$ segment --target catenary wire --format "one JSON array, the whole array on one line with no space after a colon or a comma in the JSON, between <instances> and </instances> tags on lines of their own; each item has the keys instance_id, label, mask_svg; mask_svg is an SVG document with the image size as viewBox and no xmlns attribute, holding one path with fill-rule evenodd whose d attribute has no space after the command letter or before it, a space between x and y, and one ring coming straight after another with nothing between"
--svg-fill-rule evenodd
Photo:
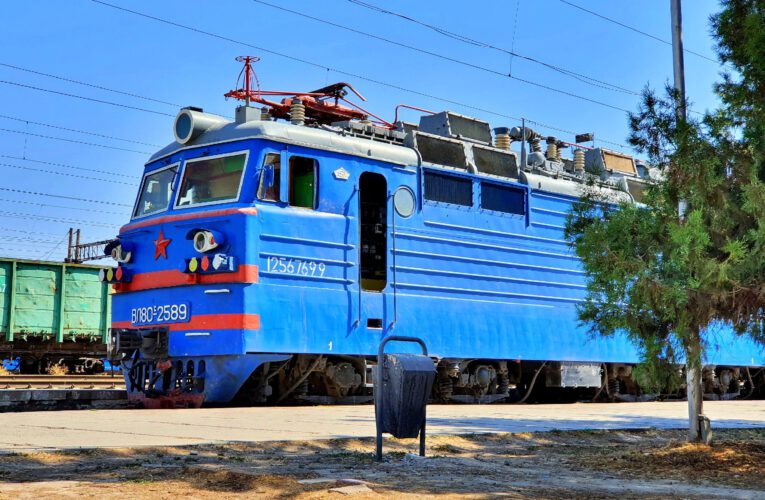
<instances>
[{"instance_id":1,"label":"catenary wire","mask_svg":"<svg viewBox=\"0 0 765 500\"><path fill-rule=\"evenodd\" d=\"M39 259L42 260L49 257L52 253L62 245L67 238L69 234L65 234L57 244L50 249L47 253L41 254L40 255Z\"/></svg>"},{"instance_id":2,"label":"catenary wire","mask_svg":"<svg viewBox=\"0 0 765 500\"><path fill-rule=\"evenodd\" d=\"M123 91L88 82L83 81L52 74L18 66L16 65L0 62L0 66L47 77L67 82L78 84L96 89L123 95L161 104L172 106L179 108L184 107L184 105L173 103L150 97L130 92ZM223 112L218 114L224 116Z\"/></svg>"},{"instance_id":3,"label":"catenary wire","mask_svg":"<svg viewBox=\"0 0 765 500\"><path fill-rule=\"evenodd\" d=\"M150 152L142 151L95 143L90 142L45 135L24 131L2 128L0 128L1 132L13 133L18 134L31 136L48 139L61 141L109 149L146 155L152 154Z\"/></svg>"},{"instance_id":4,"label":"catenary wire","mask_svg":"<svg viewBox=\"0 0 765 500\"><path fill-rule=\"evenodd\" d=\"M601 101L564 90L553 87L490 68L441 54L376 35L360 30L279 6L260 0L250 0L256 3L264 5L286 12L358 34L365 36L407 49L471 68L486 72L494 75L518 81L533 86L571 97L603 106L612 109L625 112L629 112L629 110Z\"/></svg>"},{"instance_id":5,"label":"catenary wire","mask_svg":"<svg viewBox=\"0 0 765 500\"><path fill-rule=\"evenodd\" d=\"M82 167L59 163L39 160L26 157L21 157L10 155L0 154L0 158L4 158L31 162L53 166L57 166L71 169L84 171L103 174L132 179L137 181L140 175L132 175L124 174L102 170Z\"/></svg>"},{"instance_id":6,"label":"catenary wire","mask_svg":"<svg viewBox=\"0 0 765 500\"><path fill-rule=\"evenodd\" d=\"M116 206L131 207L132 205L102 200L97 200L85 198L39 192L35 191L18 189L14 188L0 187L0 191L11 192L21 194L40 196L72 200L105 205Z\"/></svg>"},{"instance_id":7,"label":"catenary wire","mask_svg":"<svg viewBox=\"0 0 765 500\"><path fill-rule=\"evenodd\" d=\"M334 72L386 87L450 104L499 117L520 121L521 118L497 112L451 99L404 87L400 85L383 81L351 72L324 65L305 59L268 49L197 28L161 18L144 13L108 3L102 0L91 0L92 2L141 17L200 34L235 44L259 50L266 53L325 70ZM622 143L604 139L597 139L601 142L621 147L625 147ZM569 133L562 129L550 127L549 129Z\"/></svg>"},{"instance_id":8,"label":"catenary wire","mask_svg":"<svg viewBox=\"0 0 765 500\"><path fill-rule=\"evenodd\" d=\"M16 247L14 248L0 247L0 257L3 257L15 259L20 258L24 260L34 260L39 261L44 260L54 251L63 244L63 241L47 253L42 256L38 253L39 249L39 246L32 248L22 248Z\"/></svg>"},{"instance_id":9,"label":"catenary wire","mask_svg":"<svg viewBox=\"0 0 765 500\"><path fill-rule=\"evenodd\" d=\"M10 245L16 247L21 247L34 248L38 249L42 247L49 248L49 245L56 244L56 241L32 242L28 242L14 241L10 240L8 241L3 241L3 245L4 244Z\"/></svg>"},{"instance_id":10,"label":"catenary wire","mask_svg":"<svg viewBox=\"0 0 765 500\"><path fill-rule=\"evenodd\" d=\"M566 0L559 0L560 2L599 18L629 30L657 41L671 46L672 42L661 38L609 17ZM684 49L685 52L707 60L719 65L719 61L694 51L688 49Z\"/></svg>"},{"instance_id":11,"label":"catenary wire","mask_svg":"<svg viewBox=\"0 0 765 500\"><path fill-rule=\"evenodd\" d=\"M56 243L56 240L47 239L25 238L10 236L4 236L2 241L16 241L20 242L39 243ZM55 236L58 237L58 235Z\"/></svg>"},{"instance_id":12,"label":"catenary wire","mask_svg":"<svg viewBox=\"0 0 765 500\"><path fill-rule=\"evenodd\" d=\"M358 0L347 0L352 3L374 11L402 18L435 31L447 37L472 45L485 48L489 48L511 55L511 67L513 56L545 66L553 70L594 86L618 91L637 96L643 95L639 92L635 91L558 66L518 53L514 51L515 34L517 22L517 11L520 1L516 2L516 13L514 22L512 47L510 50L495 46L421 21L406 15L395 12ZM688 112L702 117L705 114L689 108ZM601 141L624 147L627 146L610 141ZM261 3L271 5L261 0L252 0ZM623 111L630 112L622 108L618 108ZM670 43L660 39L661 42Z\"/></svg>"},{"instance_id":13,"label":"catenary wire","mask_svg":"<svg viewBox=\"0 0 765 500\"><path fill-rule=\"evenodd\" d=\"M101 222L77 219L57 217L39 214L33 214L21 212L0 211L0 216L4 217L26 219L44 220L46 221L70 224L76 224L84 226L99 227L113 229L120 227L118 224L109 224Z\"/></svg>"},{"instance_id":14,"label":"catenary wire","mask_svg":"<svg viewBox=\"0 0 765 500\"><path fill-rule=\"evenodd\" d=\"M175 117L175 115L158 111L105 100L83 96L75 94L47 89L39 87L6 80L0 80L0 83L7 85L16 86L22 88L64 96L113 106L164 116Z\"/></svg>"},{"instance_id":15,"label":"catenary wire","mask_svg":"<svg viewBox=\"0 0 765 500\"><path fill-rule=\"evenodd\" d=\"M24 252L31 253L36 251L28 248L20 248L26 245L21 245L16 248L0 247L0 251L10 252L2 255L4 256L13 257L18 256L19 252L23 253ZM39 248L39 245L36 246Z\"/></svg>"},{"instance_id":16,"label":"catenary wire","mask_svg":"<svg viewBox=\"0 0 765 500\"><path fill-rule=\"evenodd\" d=\"M85 208L66 206L56 205L52 204L28 201L16 200L5 198L0 198L0 202L4 202L16 204L23 204L41 207L57 208L59 209L83 211L90 213L106 214L111 215L116 215L124 217L129 217L130 211L128 210L120 212L103 210L95 210L91 207L89 208Z\"/></svg>"},{"instance_id":17,"label":"catenary wire","mask_svg":"<svg viewBox=\"0 0 765 500\"><path fill-rule=\"evenodd\" d=\"M511 47L510 52L511 52L509 68L510 73L512 73L512 68L513 58L512 53L514 53L517 30L518 19L519 15L520 0L515 0L515 12L513 26L513 33L511 43Z\"/></svg>"},{"instance_id":18,"label":"catenary wire","mask_svg":"<svg viewBox=\"0 0 765 500\"><path fill-rule=\"evenodd\" d=\"M47 250L48 245L21 245L15 244L10 247L0 247L0 256L14 259L19 258L29 260L36 260L38 261L46 259L40 257L40 249L41 247Z\"/></svg>"},{"instance_id":19,"label":"catenary wire","mask_svg":"<svg viewBox=\"0 0 765 500\"><path fill-rule=\"evenodd\" d=\"M0 66L47 77L67 82L85 86L114 93L136 98L165 105L177 107L183 107L181 105L133 93L110 88L99 85L47 73L6 63L0 62Z\"/></svg>"},{"instance_id":20,"label":"catenary wire","mask_svg":"<svg viewBox=\"0 0 765 500\"><path fill-rule=\"evenodd\" d=\"M87 180L95 180L93 181L112 183L137 187L137 183L132 183L119 180L104 179L83 175L69 173L52 170L36 168L5 163L0 163L0 167L20 169L25 170L69 177Z\"/></svg>"},{"instance_id":21,"label":"catenary wire","mask_svg":"<svg viewBox=\"0 0 765 500\"><path fill-rule=\"evenodd\" d=\"M162 146L150 143L108 135L98 133L49 124L16 117L0 114L0 118L36 125L62 130L109 139L130 143L161 148Z\"/></svg>"},{"instance_id":22,"label":"catenary wire","mask_svg":"<svg viewBox=\"0 0 765 500\"><path fill-rule=\"evenodd\" d=\"M26 260L42 260L37 257L37 252L35 249L27 248L16 248L0 247L0 257L15 259L20 258Z\"/></svg>"},{"instance_id":23,"label":"catenary wire","mask_svg":"<svg viewBox=\"0 0 765 500\"><path fill-rule=\"evenodd\" d=\"M515 33L517 26L518 1L516 5L516 15L513 32L513 40L511 49L507 49L463 35L454 32L425 22L404 14L383 8L358 0L347 0L353 4L381 13L397 17L430 29L446 37L471 45L482 48L491 49L511 56L511 63L513 57L517 57L560 73L596 87L638 96L639 92L611 83L556 65L514 51ZM261 3L271 5L259 0L252 0Z\"/></svg>"},{"instance_id":24,"label":"catenary wire","mask_svg":"<svg viewBox=\"0 0 765 500\"><path fill-rule=\"evenodd\" d=\"M12 232L25 234L29 234L30 230L29 229L25 229L21 230L21 229L8 228L2 227L4 228L0 228L0 233L5 232ZM50 233L45 233L34 231L35 235L46 236L51 236L58 237L59 235L57 232L56 234Z\"/></svg>"}]
</instances>

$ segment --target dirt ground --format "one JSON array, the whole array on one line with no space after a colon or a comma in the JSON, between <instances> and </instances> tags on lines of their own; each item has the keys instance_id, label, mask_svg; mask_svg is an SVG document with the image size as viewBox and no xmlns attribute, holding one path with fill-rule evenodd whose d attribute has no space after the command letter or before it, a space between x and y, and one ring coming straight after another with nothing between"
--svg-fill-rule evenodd
<instances>
[{"instance_id":1,"label":"dirt ground","mask_svg":"<svg viewBox=\"0 0 765 500\"><path fill-rule=\"evenodd\" d=\"M357 498L415 498L438 495L447 498L671 498L765 498L765 430L717 430L712 447L684 444L684 431L586 431L525 434L490 434L459 436L435 436L428 439L427 458L416 457L417 441L386 439L383 463L374 461L374 440L344 440L213 445L191 447L83 450L0 455L0 497L13 498L77 497L174 499L179 498L288 498L315 499L352 497Z\"/></svg>"}]
</instances>

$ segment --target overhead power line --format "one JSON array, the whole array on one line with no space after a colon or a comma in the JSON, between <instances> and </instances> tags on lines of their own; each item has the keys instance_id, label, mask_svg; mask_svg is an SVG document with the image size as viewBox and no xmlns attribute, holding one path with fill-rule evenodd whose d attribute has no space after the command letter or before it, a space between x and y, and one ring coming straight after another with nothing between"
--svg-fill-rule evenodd
<instances>
[{"instance_id":1,"label":"overhead power line","mask_svg":"<svg viewBox=\"0 0 765 500\"><path fill-rule=\"evenodd\" d=\"M48 244L27 244L15 242L7 242L8 246L4 246L0 247L0 256L7 258L20 258L28 260L44 260L39 256L41 247L45 252L48 248Z\"/></svg>"},{"instance_id":2,"label":"overhead power line","mask_svg":"<svg viewBox=\"0 0 765 500\"><path fill-rule=\"evenodd\" d=\"M103 170L88 168L53 162L44 161L30 158L3 154L0 154L0 158L4 158L54 166L55 166L77 170L97 173L131 179L137 181L140 175L131 175L114 172Z\"/></svg>"},{"instance_id":3,"label":"overhead power line","mask_svg":"<svg viewBox=\"0 0 765 500\"><path fill-rule=\"evenodd\" d=\"M84 81L43 72L6 63L0 62L0 67L4 67L20 71L55 79L66 82L73 83L96 89L114 93L144 100L179 108L186 106L142 95L132 92L123 91ZM226 113L217 113L224 117Z\"/></svg>"},{"instance_id":4,"label":"overhead power line","mask_svg":"<svg viewBox=\"0 0 765 500\"><path fill-rule=\"evenodd\" d=\"M0 228L0 233L7 232L14 232L16 233L29 234L33 232L28 229L20 230L21 229L5 228ZM45 236L50 236L57 237L60 235L58 234L49 233L45 233L34 231L34 235Z\"/></svg>"},{"instance_id":5,"label":"overhead power line","mask_svg":"<svg viewBox=\"0 0 765 500\"><path fill-rule=\"evenodd\" d=\"M92 2L141 17L227 42L251 48L270 54L317 68L338 73L389 88L432 99L464 108L499 117L517 121L521 121L521 118L483 108L451 99L404 87L400 85L391 83L321 64L305 59L272 50L225 36L147 14L108 3L102 0L91 0ZM620 147L624 147L621 143L604 139L599 139L600 142L611 144ZM568 131L553 127L546 127L552 130L568 133Z\"/></svg>"},{"instance_id":6,"label":"overhead power line","mask_svg":"<svg viewBox=\"0 0 765 500\"><path fill-rule=\"evenodd\" d=\"M30 219L41 220L60 223L71 224L86 226L99 227L112 229L120 227L116 224L109 224L101 222L78 219L56 217L38 214L33 214L20 212L0 211L0 217L18 218L27 220Z\"/></svg>"},{"instance_id":7,"label":"overhead power line","mask_svg":"<svg viewBox=\"0 0 765 500\"><path fill-rule=\"evenodd\" d=\"M24 248L14 248L0 247L0 257L14 259L20 258L24 260L37 261L45 259L39 257L37 251L32 249Z\"/></svg>"},{"instance_id":8,"label":"overhead power line","mask_svg":"<svg viewBox=\"0 0 765 500\"><path fill-rule=\"evenodd\" d=\"M104 210L96 210L91 207L85 208L57 205L32 201L14 200L6 198L0 198L0 202L5 202L15 204L22 204L40 207L45 207L61 209L82 211L90 213L94 213L112 215L118 215L122 217L128 217L131 211L126 210L119 212Z\"/></svg>"},{"instance_id":9,"label":"overhead power line","mask_svg":"<svg viewBox=\"0 0 765 500\"><path fill-rule=\"evenodd\" d=\"M11 81L4 80L0 80L0 83L4 84L57 95L79 99L99 103L148 113L172 117L175 117L175 115L154 110L114 102L95 98L88 97L70 93L57 91Z\"/></svg>"},{"instance_id":10,"label":"overhead power line","mask_svg":"<svg viewBox=\"0 0 765 500\"><path fill-rule=\"evenodd\" d=\"M672 42L665 39L661 38L609 17L566 0L560 0L560 2L599 18L619 26L667 45L672 45ZM719 61L694 51L688 49L684 49L684 52L691 54L714 63L719 64Z\"/></svg>"},{"instance_id":11,"label":"overhead power line","mask_svg":"<svg viewBox=\"0 0 765 500\"><path fill-rule=\"evenodd\" d=\"M172 106L180 108L182 105L177 104L129 92L114 89L95 84L60 76L42 72L6 63L0 62L0 66L16 70L43 76L93 88L140 99L161 104Z\"/></svg>"},{"instance_id":12,"label":"overhead power line","mask_svg":"<svg viewBox=\"0 0 765 500\"><path fill-rule=\"evenodd\" d=\"M513 26L513 33L511 43L511 47L510 52L514 53L517 30L518 18L520 4L520 0L515 0L515 10ZM510 61L510 72L512 73L513 56L511 54ZM363 2L355 2L360 4Z\"/></svg>"},{"instance_id":13,"label":"overhead power line","mask_svg":"<svg viewBox=\"0 0 765 500\"><path fill-rule=\"evenodd\" d=\"M83 198L64 195L59 195L12 188L0 187L0 191L13 192L13 193L49 197L72 200L105 205L118 206L131 207L131 205L108 201Z\"/></svg>"},{"instance_id":14,"label":"overhead power line","mask_svg":"<svg viewBox=\"0 0 765 500\"><path fill-rule=\"evenodd\" d=\"M39 259L42 260L47 258L57 249L61 246L68 237L70 235L66 234L65 234L58 243L45 253L40 255Z\"/></svg>"},{"instance_id":15,"label":"overhead power line","mask_svg":"<svg viewBox=\"0 0 765 500\"><path fill-rule=\"evenodd\" d=\"M360 30L279 6L260 0L252 0L253 2L271 7L286 12L358 34L382 41L389 44L394 45L460 65L489 73L498 76L518 81L533 86L609 108L624 112L629 112L629 110L595 99L584 96L568 91L553 87L477 64L441 54L376 35Z\"/></svg>"},{"instance_id":16,"label":"overhead power line","mask_svg":"<svg viewBox=\"0 0 765 500\"><path fill-rule=\"evenodd\" d=\"M24 241L16 241L12 240L4 241L8 239L3 237L3 244L7 244L13 247L23 247L40 249L41 248L48 249L51 244L56 244L56 241L30 241L32 242Z\"/></svg>"},{"instance_id":17,"label":"overhead power line","mask_svg":"<svg viewBox=\"0 0 765 500\"><path fill-rule=\"evenodd\" d=\"M0 247L0 257L21 258L30 258L23 254L38 253L39 249L42 248L40 244L35 245L36 249L29 248L24 244L10 241L1 243L5 244L12 246L4 246Z\"/></svg>"},{"instance_id":18,"label":"overhead power line","mask_svg":"<svg viewBox=\"0 0 765 500\"><path fill-rule=\"evenodd\" d=\"M35 168L5 163L0 163L0 166L8 168L13 168L45 173L76 178L95 181L112 183L136 187L138 183L130 183L118 180L105 179L82 175L74 174L52 170Z\"/></svg>"},{"instance_id":19,"label":"overhead power line","mask_svg":"<svg viewBox=\"0 0 765 500\"><path fill-rule=\"evenodd\" d=\"M460 42L481 48L491 49L510 56L519 58L565 75L587 84L604 89L639 96L639 92L611 83L556 65L519 53L512 49L507 49L482 41L430 24L407 15L392 11L358 0L347 0L350 2L361 7L384 14L394 16L427 28L444 36ZM260 0L253 1L284 10L288 10ZM513 32L513 46L515 37L515 26ZM517 23L517 3L516 5L516 25ZM297 14L304 15L301 13L289 11Z\"/></svg>"},{"instance_id":20,"label":"overhead power line","mask_svg":"<svg viewBox=\"0 0 765 500\"><path fill-rule=\"evenodd\" d=\"M130 143L155 147L158 148L164 147L159 145L128 139L87 131L49 124L6 115L0 114L0 118L3 118L20 122L52 128L67 131L104 138L114 140Z\"/></svg>"},{"instance_id":21,"label":"overhead power line","mask_svg":"<svg viewBox=\"0 0 765 500\"><path fill-rule=\"evenodd\" d=\"M4 241L17 241L21 242L40 243L56 243L56 240L46 239L33 238L29 237L23 238L25 237L7 236L3 236L2 239Z\"/></svg>"},{"instance_id":22,"label":"overhead power line","mask_svg":"<svg viewBox=\"0 0 765 500\"><path fill-rule=\"evenodd\" d=\"M77 140L45 135L22 131L3 128L0 128L1 132L13 133L48 139L85 145L110 149L141 154L148 155L153 153L144 151L136 150L114 146L100 144Z\"/></svg>"}]
</instances>

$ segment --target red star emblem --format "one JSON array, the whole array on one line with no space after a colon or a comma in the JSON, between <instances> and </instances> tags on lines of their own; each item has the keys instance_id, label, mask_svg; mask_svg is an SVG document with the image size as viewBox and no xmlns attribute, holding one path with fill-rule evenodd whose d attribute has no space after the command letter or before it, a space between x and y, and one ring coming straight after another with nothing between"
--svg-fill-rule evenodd
<instances>
[{"instance_id":1,"label":"red star emblem","mask_svg":"<svg viewBox=\"0 0 765 500\"><path fill-rule=\"evenodd\" d=\"M165 238L162 230L160 230L158 237L154 242L155 246L155 261L162 255L167 260L167 253L166 251L167 247L171 241L171 239L167 239Z\"/></svg>"}]
</instances>

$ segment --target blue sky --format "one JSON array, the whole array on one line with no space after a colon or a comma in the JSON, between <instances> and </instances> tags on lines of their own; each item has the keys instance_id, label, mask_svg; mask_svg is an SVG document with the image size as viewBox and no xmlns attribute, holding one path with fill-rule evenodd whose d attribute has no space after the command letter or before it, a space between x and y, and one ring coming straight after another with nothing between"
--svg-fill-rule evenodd
<instances>
[{"instance_id":1,"label":"blue sky","mask_svg":"<svg viewBox=\"0 0 765 500\"><path fill-rule=\"evenodd\" d=\"M306 91L339 81L349 82L367 98L365 108L391 121L395 105L405 103L438 111L446 109L486 119L494 126L515 126L520 116L543 124L538 131L570 141L574 137L549 127L576 132L594 132L607 148L626 151L627 115L616 108L635 110L639 98L633 94L590 85L540 65L491 48L464 43L417 24L344 0L306 1L272 0L268 3L488 69L477 69L371 38L249 0L103 1L252 45L246 46L141 17L88 0L39 0L35 2L3 2L0 39L0 183L0 256L62 260L66 254L65 234L69 226L81 227L84 242L111 238L128 219L143 165L153 151L173 140L172 123L179 105L191 105L232 116L236 102L224 100L223 93L234 87L240 66L233 58L244 54L262 57L256 68L263 89ZM478 41L637 92L646 85L661 87L672 79L671 47L579 10L560 0L508 0L501 2L419 2L363 0L367 2ZM570 0L576 4L666 40L671 40L668 0L620 1ZM708 19L719 7L715 0L686 0L683 13L685 48L716 60ZM722 69L717 63L686 53L687 89L694 109L701 110L716 106L712 88ZM511 70L512 76L614 106L608 107L506 77ZM369 81L382 82L486 110L479 111ZM117 103L143 111L33 89L29 87ZM15 66L93 85L86 86L9 67ZM35 124L31 121L91 133L97 136ZM152 100L111 92L96 87L114 89ZM309 61L312 65L282 57L274 52ZM416 114L405 111L403 118L416 122Z\"/></svg>"}]
</instances>

